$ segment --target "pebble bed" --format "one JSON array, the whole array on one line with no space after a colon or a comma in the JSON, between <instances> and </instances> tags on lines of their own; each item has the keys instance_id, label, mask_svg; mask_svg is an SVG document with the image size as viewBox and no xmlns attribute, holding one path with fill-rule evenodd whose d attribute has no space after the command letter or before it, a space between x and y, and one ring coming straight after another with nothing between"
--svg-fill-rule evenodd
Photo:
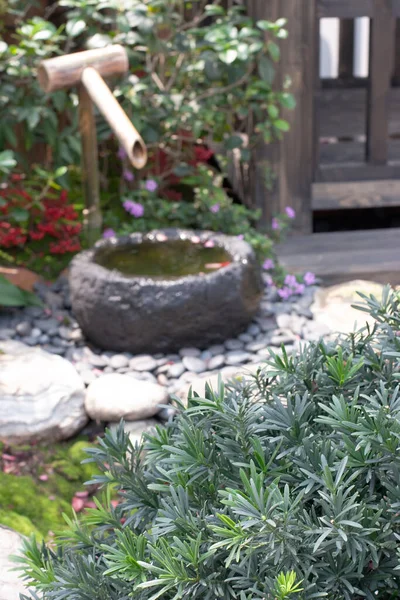
<instances>
[{"instance_id":1,"label":"pebble bed","mask_svg":"<svg viewBox=\"0 0 400 600\"><path fill-rule=\"evenodd\" d=\"M173 393L183 385L191 382L200 376L210 376L233 366L242 367L250 363L260 363L269 357L268 348L279 348L283 342L289 350L304 341L314 340L330 332L323 324L314 322L311 307L318 286L308 286L302 296L294 296L288 301L282 302L273 290L266 288L259 312L245 332L233 339L226 340L224 344L215 345L206 349L194 348L183 348L176 354L136 355L103 351L86 341L71 311L68 280L62 275L54 284L37 283L34 289L44 302L44 307L30 307L19 309L0 310L0 340L13 339L64 357L73 363L87 386L102 373L119 373L160 384Z\"/></svg>"}]
</instances>

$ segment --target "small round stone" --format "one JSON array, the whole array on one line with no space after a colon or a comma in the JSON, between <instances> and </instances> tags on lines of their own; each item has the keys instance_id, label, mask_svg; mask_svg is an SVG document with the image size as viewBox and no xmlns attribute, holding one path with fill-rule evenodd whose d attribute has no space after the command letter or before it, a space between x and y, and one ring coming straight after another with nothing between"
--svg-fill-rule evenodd
<instances>
[{"instance_id":1,"label":"small round stone","mask_svg":"<svg viewBox=\"0 0 400 600\"><path fill-rule=\"evenodd\" d=\"M98 368L103 368L109 366L109 360L106 356L102 355L98 355L91 352L90 353L88 357L88 360L91 365Z\"/></svg>"},{"instance_id":2,"label":"small round stone","mask_svg":"<svg viewBox=\"0 0 400 600\"><path fill-rule=\"evenodd\" d=\"M259 326L253 323L248 327L247 332L249 335L254 336L258 335L260 332L261 331Z\"/></svg>"},{"instance_id":3,"label":"small round stone","mask_svg":"<svg viewBox=\"0 0 400 600\"><path fill-rule=\"evenodd\" d=\"M248 361L251 357L251 355L247 352L237 350L229 352L228 352L225 357L225 361L227 365L237 365Z\"/></svg>"},{"instance_id":4,"label":"small round stone","mask_svg":"<svg viewBox=\"0 0 400 600\"><path fill-rule=\"evenodd\" d=\"M129 363L129 360L122 354L116 354L110 358L109 365L112 368L116 370L121 368L128 367Z\"/></svg>"},{"instance_id":5,"label":"small round stone","mask_svg":"<svg viewBox=\"0 0 400 600\"><path fill-rule=\"evenodd\" d=\"M195 348L182 348L179 353L181 357L200 357L201 353L201 352L199 349Z\"/></svg>"},{"instance_id":6,"label":"small round stone","mask_svg":"<svg viewBox=\"0 0 400 600\"><path fill-rule=\"evenodd\" d=\"M191 356L184 356L182 360L182 362L185 368L189 371L195 373L201 373L207 370L207 363L199 358Z\"/></svg>"},{"instance_id":7,"label":"small round stone","mask_svg":"<svg viewBox=\"0 0 400 600\"><path fill-rule=\"evenodd\" d=\"M31 324L27 321L23 321L16 326L16 333L22 337L28 336L32 333L32 328Z\"/></svg>"},{"instance_id":8,"label":"small round stone","mask_svg":"<svg viewBox=\"0 0 400 600\"><path fill-rule=\"evenodd\" d=\"M221 354L222 355L217 355L211 358L208 363L208 368L209 370L213 370L221 368L225 363L225 356Z\"/></svg>"},{"instance_id":9,"label":"small round stone","mask_svg":"<svg viewBox=\"0 0 400 600\"><path fill-rule=\"evenodd\" d=\"M225 344L224 344L227 350L240 350L243 348L244 344L241 340L237 339L229 339L225 341Z\"/></svg>"},{"instance_id":10,"label":"small round stone","mask_svg":"<svg viewBox=\"0 0 400 600\"><path fill-rule=\"evenodd\" d=\"M214 345L208 348L209 352L214 356L222 354L225 352L225 346L221 344L216 344L218 345Z\"/></svg>"},{"instance_id":11,"label":"small round stone","mask_svg":"<svg viewBox=\"0 0 400 600\"><path fill-rule=\"evenodd\" d=\"M250 343L245 346L246 351L253 353L257 353L260 350L268 346L267 340L264 339L259 341L254 341Z\"/></svg>"},{"instance_id":12,"label":"small round stone","mask_svg":"<svg viewBox=\"0 0 400 600\"><path fill-rule=\"evenodd\" d=\"M242 341L244 344L249 343L253 340L253 336L247 333L243 333L238 336L238 339Z\"/></svg>"},{"instance_id":13,"label":"small round stone","mask_svg":"<svg viewBox=\"0 0 400 600\"><path fill-rule=\"evenodd\" d=\"M129 362L130 369L138 371L154 371L157 367L157 361L152 356L148 355L139 355L132 358Z\"/></svg>"},{"instance_id":14,"label":"small round stone","mask_svg":"<svg viewBox=\"0 0 400 600\"><path fill-rule=\"evenodd\" d=\"M50 337L48 335L44 334L39 337L38 342L41 344L46 344L50 342Z\"/></svg>"},{"instance_id":15,"label":"small round stone","mask_svg":"<svg viewBox=\"0 0 400 600\"><path fill-rule=\"evenodd\" d=\"M183 363L184 362L179 362L169 366L168 372L168 376L171 378L178 378L184 373L186 369Z\"/></svg>"},{"instance_id":16,"label":"small round stone","mask_svg":"<svg viewBox=\"0 0 400 600\"><path fill-rule=\"evenodd\" d=\"M42 335L42 331L39 328L35 327L31 330L30 336L33 338L38 338Z\"/></svg>"}]
</instances>

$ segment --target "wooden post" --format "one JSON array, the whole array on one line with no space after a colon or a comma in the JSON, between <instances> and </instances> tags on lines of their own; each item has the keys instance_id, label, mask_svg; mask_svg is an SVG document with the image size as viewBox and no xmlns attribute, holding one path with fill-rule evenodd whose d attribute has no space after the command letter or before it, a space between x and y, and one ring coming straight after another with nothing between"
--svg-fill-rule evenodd
<instances>
[{"instance_id":1,"label":"wooden post","mask_svg":"<svg viewBox=\"0 0 400 600\"><path fill-rule=\"evenodd\" d=\"M386 164L388 157L389 96L393 71L393 65L395 46L395 31L396 21L392 11L392 3L388 0L374 0L375 10L371 23L370 64L369 93L367 111L367 159L374 164Z\"/></svg>"},{"instance_id":2,"label":"wooden post","mask_svg":"<svg viewBox=\"0 0 400 600\"><path fill-rule=\"evenodd\" d=\"M82 155L82 181L86 206L83 213L84 219L84 237L85 243L89 248L100 238L102 221L100 206L100 191L96 126L94 112L94 104L82 83L79 87L79 125L81 137Z\"/></svg>"},{"instance_id":3,"label":"wooden post","mask_svg":"<svg viewBox=\"0 0 400 600\"><path fill-rule=\"evenodd\" d=\"M263 144L259 147L256 157L256 166L254 178L254 204L263 210L264 219L269 222L273 215L283 211L286 206L292 206L296 211L297 216L294 225L296 231L307 233L312 231L311 190L315 168L316 142L314 111L315 79L318 64L318 23L316 7L316 0L246 0L247 9L250 16L256 20L263 19L275 20L282 17L287 19L288 39L281 42L281 59L277 76L277 86L282 87L286 75L293 81L290 90L295 97L297 104L293 111L285 111L284 118L290 123L290 131L284 135L282 141L267 146ZM277 175L273 191L269 191L264 184L264 168L268 162Z\"/></svg>"}]
</instances>

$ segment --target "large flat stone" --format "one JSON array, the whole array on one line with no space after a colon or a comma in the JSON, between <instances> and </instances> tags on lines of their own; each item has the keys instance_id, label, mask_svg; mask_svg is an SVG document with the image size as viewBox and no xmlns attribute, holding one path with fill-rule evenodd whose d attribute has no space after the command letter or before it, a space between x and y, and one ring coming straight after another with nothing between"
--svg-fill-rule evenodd
<instances>
[{"instance_id":1,"label":"large flat stone","mask_svg":"<svg viewBox=\"0 0 400 600\"><path fill-rule=\"evenodd\" d=\"M87 421L84 405L84 385L81 378L72 364L68 361L60 357L15 341L0 341L0 440L8 442L25 442L37 440L55 441L68 438L80 431Z\"/></svg>"},{"instance_id":2,"label":"large flat stone","mask_svg":"<svg viewBox=\"0 0 400 600\"><path fill-rule=\"evenodd\" d=\"M20 594L27 593L19 574L11 569L15 568L16 564L10 561L10 556L19 554L21 549L22 539L20 535L14 531L0 525L0 600L19 600Z\"/></svg>"},{"instance_id":3,"label":"large flat stone","mask_svg":"<svg viewBox=\"0 0 400 600\"><path fill-rule=\"evenodd\" d=\"M160 410L159 406L168 403L168 391L160 385L134 378L127 375L117 374L106 374L99 377L89 385L87 389L85 403L86 411L91 418L97 421L106 421L119 422L122 418L129 421L136 421L146 419L156 414Z\"/></svg>"}]
</instances>

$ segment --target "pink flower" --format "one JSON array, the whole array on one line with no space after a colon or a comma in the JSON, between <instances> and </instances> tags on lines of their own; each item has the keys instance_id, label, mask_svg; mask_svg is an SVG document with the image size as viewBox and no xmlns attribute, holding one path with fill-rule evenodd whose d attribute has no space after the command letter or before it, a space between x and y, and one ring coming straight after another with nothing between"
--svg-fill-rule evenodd
<instances>
[{"instance_id":1,"label":"pink flower","mask_svg":"<svg viewBox=\"0 0 400 600\"><path fill-rule=\"evenodd\" d=\"M212 240L207 240L204 245L207 248L213 248L215 245L214 241Z\"/></svg>"},{"instance_id":2,"label":"pink flower","mask_svg":"<svg viewBox=\"0 0 400 600\"><path fill-rule=\"evenodd\" d=\"M46 474L42 474L39 476L39 480L42 481L47 481L48 479L48 475Z\"/></svg>"},{"instance_id":3,"label":"pink flower","mask_svg":"<svg viewBox=\"0 0 400 600\"><path fill-rule=\"evenodd\" d=\"M245 239L244 238L244 235L243 234L239 234L238 236L237 234L237 238L241 240Z\"/></svg>"},{"instance_id":4,"label":"pink flower","mask_svg":"<svg viewBox=\"0 0 400 600\"><path fill-rule=\"evenodd\" d=\"M150 179L146 181L145 185L145 189L150 192L153 192L157 190L158 186L157 182L155 180L151 179Z\"/></svg>"},{"instance_id":5,"label":"pink flower","mask_svg":"<svg viewBox=\"0 0 400 600\"><path fill-rule=\"evenodd\" d=\"M210 207L210 211L215 214L219 212L220 208L220 205L221 204L217 203L215 204Z\"/></svg>"},{"instance_id":6,"label":"pink flower","mask_svg":"<svg viewBox=\"0 0 400 600\"><path fill-rule=\"evenodd\" d=\"M286 215L291 219L294 219L296 217L296 213L294 209L288 206L288 207L285 208Z\"/></svg>"},{"instance_id":7,"label":"pink flower","mask_svg":"<svg viewBox=\"0 0 400 600\"><path fill-rule=\"evenodd\" d=\"M277 290L277 292L278 294L281 299L285 300L289 299L292 295L293 293L291 289L286 287L284 287L282 288Z\"/></svg>"},{"instance_id":8,"label":"pink flower","mask_svg":"<svg viewBox=\"0 0 400 600\"><path fill-rule=\"evenodd\" d=\"M134 174L130 170L126 169L123 172L123 178L128 182L133 182L135 178Z\"/></svg>"},{"instance_id":9,"label":"pink flower","mask_svg":"<svg viewBox=\"0 0 400 600\"><path fill-rule=\"evenodd\" d=\"M123 206L126 211L136 218L138 218L142 217L144 213L144 209L143 205L140 204L130 200L127 200L123 202Z\"/></svg>"},{"instance_id":10,"label":"pink flower","mask_svg":"<svg viewBox=\"0 0 400 600\"><path fill-rule=\"evenodd\" d=\"M110 228L106 229L105 229L102 235L102 236L104 239L108 239L116 236L116 234L114 230Z\"/></svg>"},{"instance_id":11,"label":"pink flower","mask_svg":"<svg viewBox=\"0 0 400 600\"><path fill-rule=\"evenodd\" d=\"M271 276L269 275L264 275L263 277L264 281L267 286L272 286L273 284L273 280Z\"/></svg>"},{"instance_id":12,"label":"pink flower","mask_svg":"<svg viewBox=\"0 0 400 600\"><path fill-rule=\"evenodd\" d=\"M272 229L274 230L278 230L280 229L280 225L278 220L275 218L273 218L272 221Z\"/></svg>"},{"instance_id":13,"label":"pink flower","mask_svg":"<svg viewBox=\"0 0 400 600\"><path fill-rule=\"evenodd\" d=\"M287 286L291 287L295 287L297 284L297 280L295 276L293 275L287 274L289 275L286 275L284 282Z\"/></svg>"},{"instance_id":14,"label":"pink flower","mask_svg":"<svg viewBox=\"0 0 400 600\"><path fill-rule=\"evenodd\" d=\"M264 270L270 270L274 268L274 261L271 259L266 259L263 264L262 266Z\"/></svg>"},{"instance_id":15,"label":"pink flower","mask_svg":"<svg viewBox=\"0 0 400 600\"><path fill-rule=\"evenodd\" d=\"M314 285L316 282L316 278L314 273L310 272L306 272L303 278L304 283L308 286Z\"/></svg>"},{"instance_id":16,"label":"pink flower","mask_svg":"<svg viewBox=\"0 0 400 600\"><path fill-rule=\"evenodd\" d=\"M304 293L305 289L305 285L298 282L294 288L295 293L299 295L302 295Z\"/></svg>"}]
</instances>

